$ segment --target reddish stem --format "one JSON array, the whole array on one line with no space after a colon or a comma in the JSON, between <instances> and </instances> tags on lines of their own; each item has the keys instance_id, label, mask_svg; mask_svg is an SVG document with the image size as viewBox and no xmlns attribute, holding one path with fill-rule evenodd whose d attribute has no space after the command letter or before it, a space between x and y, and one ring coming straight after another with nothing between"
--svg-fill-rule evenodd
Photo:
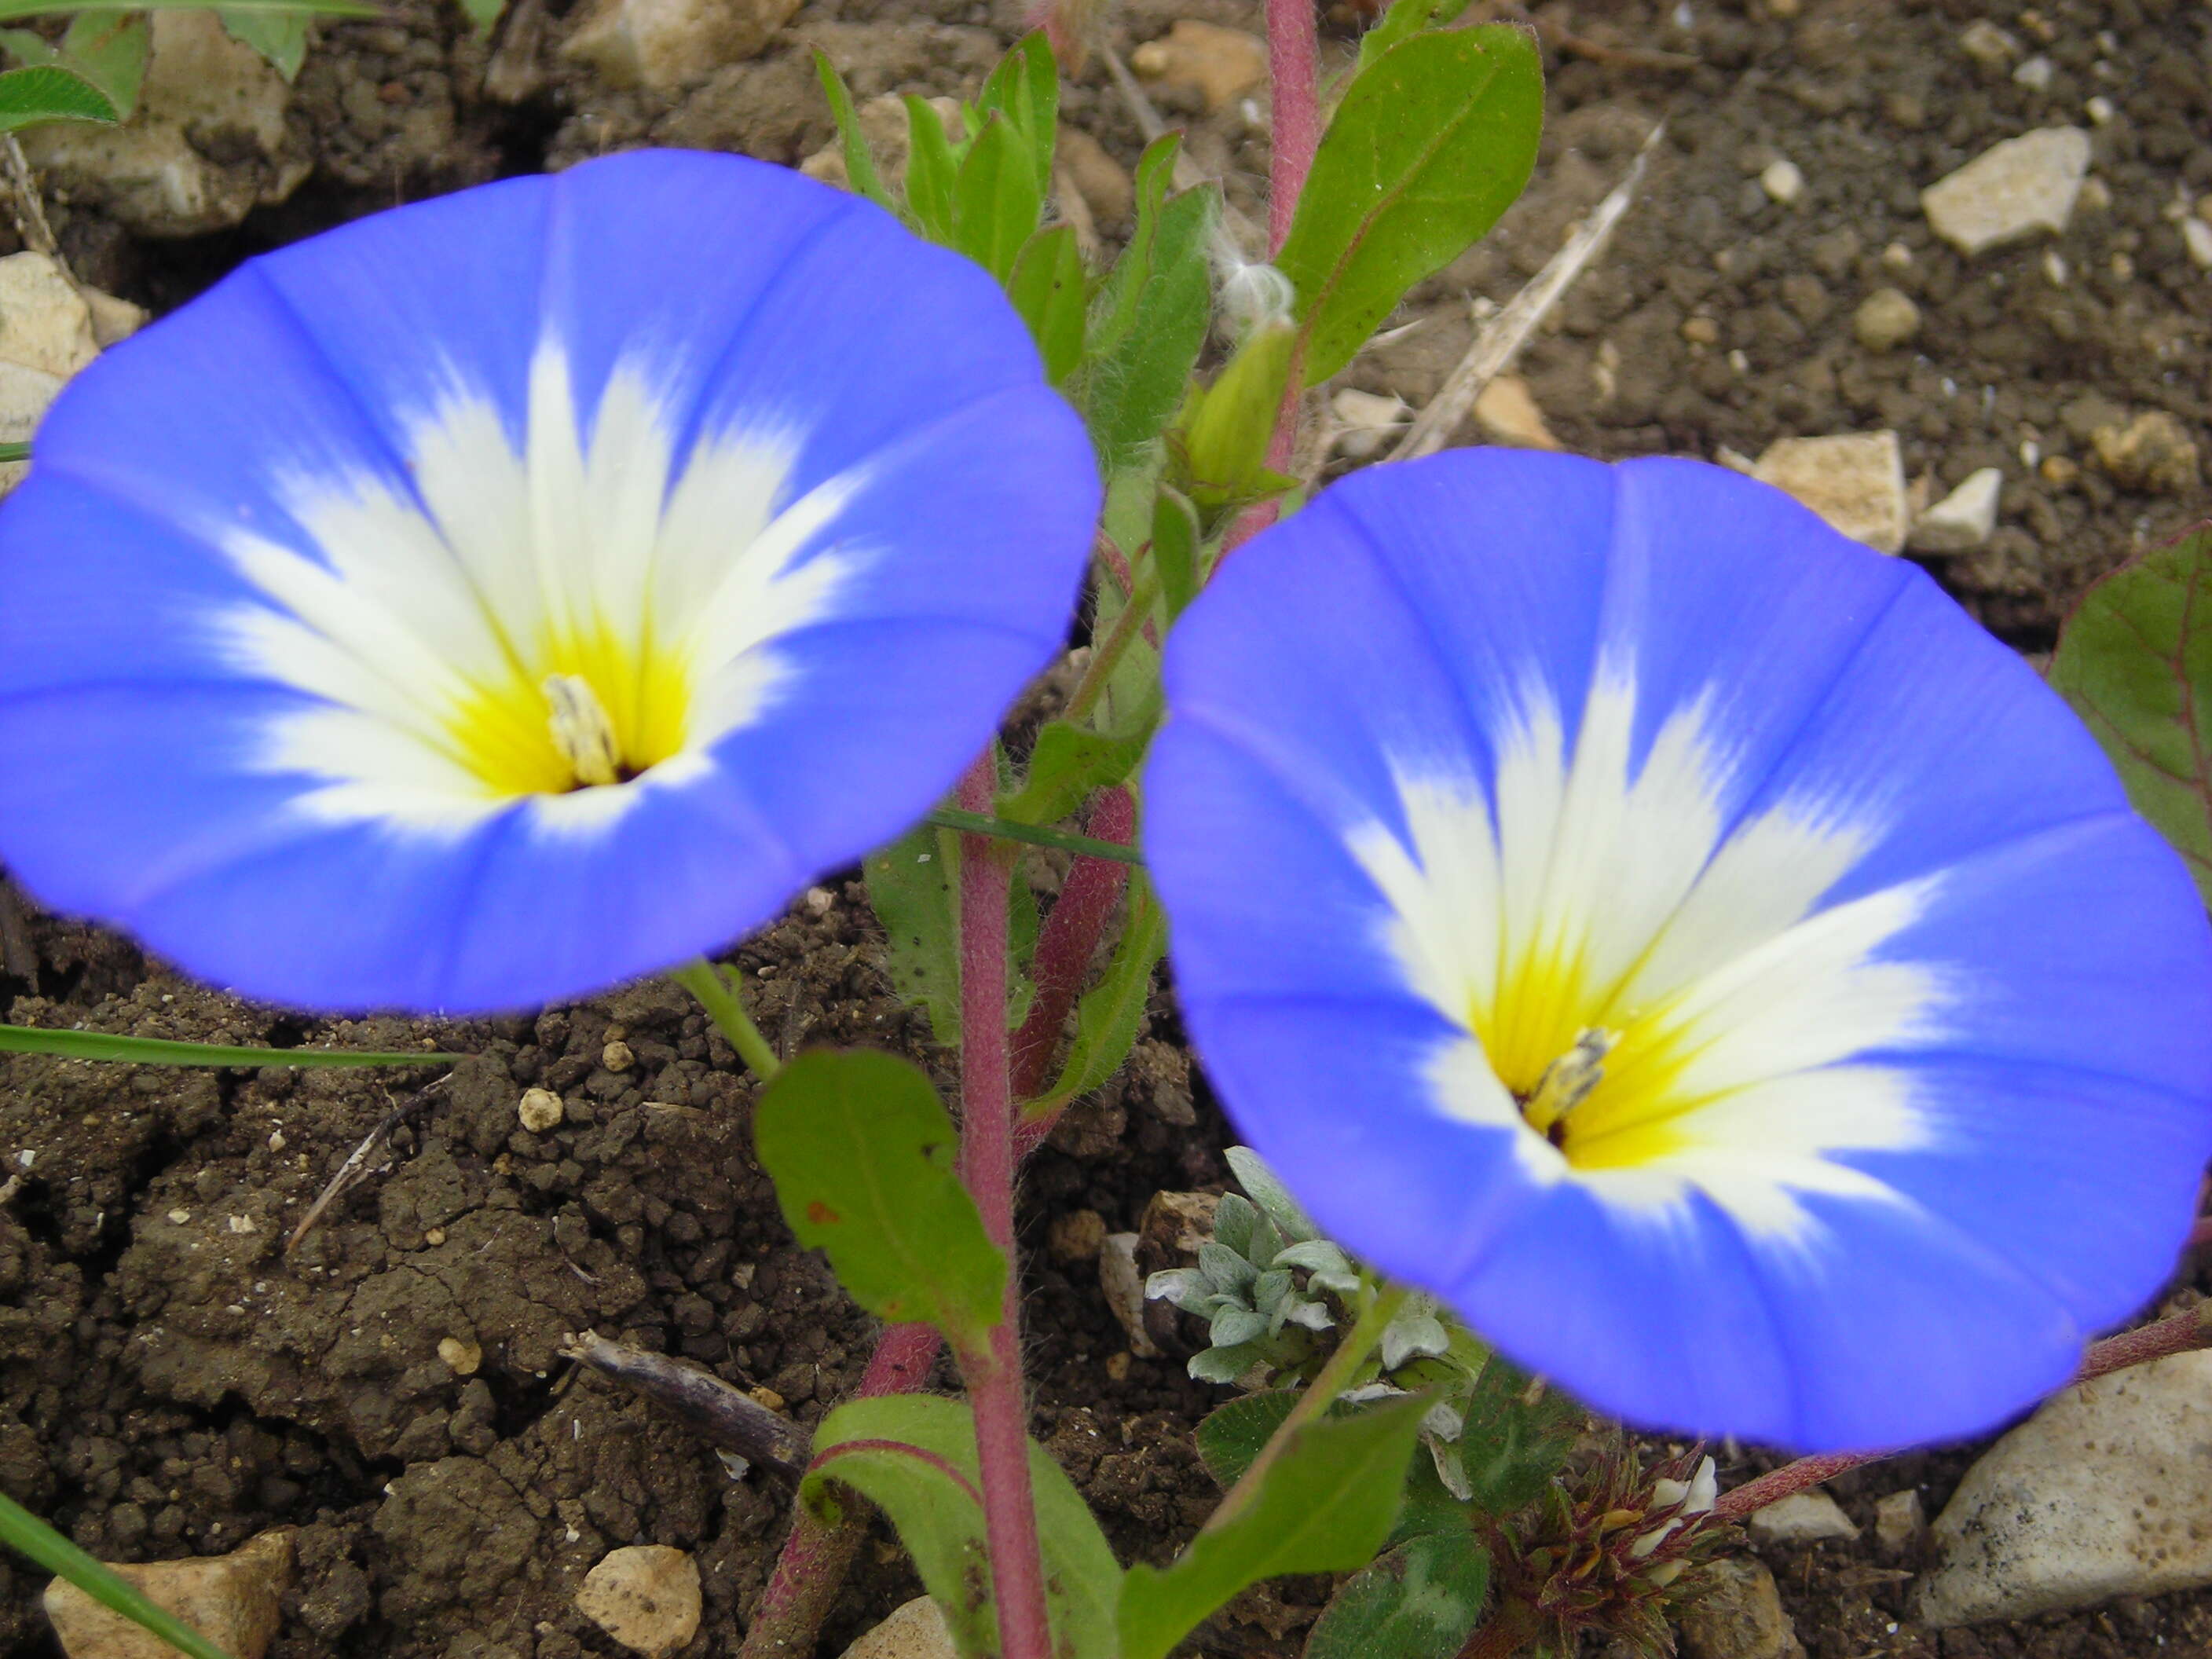
<instances>
[{"instance_id":1,"label":"reddish stem","mask_svg":"<svg viewBox=\"0 0 2212 1659\"><path fill-rule=\"evenodd\" d=\"M1318 96L1318 44L1315 0L1267 0L1266 13L1273 107L1268 251L1270 259L1279 252L1288 235L1300 196L1312 167L1320 137Z\"/></svg>"},{"instance_id":2,"label":"reddish stem","mask_svg":"<svg viewBox=\"0 0 2212 1659\"><path fill-rule=\"evenodd\" d=\"M2182 1313L2089 1346L2072 1382L2079 1384L2128 1367L2212 1345L2212 1302ZM1897 1454L1880 1452L1829 1454L1798 1459L1730 1491L1720 1498L1712 1512L1721 1521L1740 1520L1758 1510L1852 1469Z\"/></svg>"},{"instance_id":3,"label":"reddish stem","mask_svg":"<svg viewBox=\"0 0 2212 1659\"><path fill-rule=\"evenodd\" d=\"M1030 1012L1012 1040L1013 1092L1017 1101L1035 1097L1048 1085L1050 1066L1066 1018L1080 993L1102 933L1126 885L1128 866L1110 860L1079 857L1073 862L1040 935L1031 966L1035 993ZM1101 793L1092 805L1085 833L1097 839L1129 845L1134 827L1134 802L1127 789L1116 787Z\"/></svg>"},{"instance_id":4,"label":"reddish stem","mask_svg":"<svg viewBox=\"0 0 2212 1659\"><path fill-rule=\"evenodd\" d=\"M1010 860L1001 842L971 834L963 839L959 916L962 1011L962 1177L976 1204L987 1235L1005 1255L1008 1265L1001 1318L989 1333L987 1346L958 1353L975 1418L981 1483L1002 1659L1050 1659L1051 1642L1029 1462L1026 1413L1019 1350L1018 1269L1014 1237L1014 1114L1007 1030ZM961 781L957 799L963 810L988 813L997 779L994 754L988 749Z\"/></svg>"}]
</instances>

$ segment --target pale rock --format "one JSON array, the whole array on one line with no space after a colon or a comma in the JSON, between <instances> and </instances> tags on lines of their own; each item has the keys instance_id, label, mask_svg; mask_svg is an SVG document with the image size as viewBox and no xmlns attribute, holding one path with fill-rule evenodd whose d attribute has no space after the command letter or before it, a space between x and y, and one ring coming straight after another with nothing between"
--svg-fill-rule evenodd
<instances>
[{"instance_id":1,"label":"pale rock","mask_svg":"<svg viewBox=\"0 0 2212 1659\"><path fill-rule=\"evenodd\" d=\"M213 11L163 9L151 14L151 51L136 113L119 127L58 122L32 128L21 136L27 156L52 187L80 205L99 208L134 234L157 238L199 235L237 224L254 208L283 202L313 171L313 151L288 122L292 88L257 52L229 37Z\"/></svg>"},{"instance_id":2,"label":"pale rock","mask_svg":"<svg viewBox=\"0 0 2212 1659\"><path fill-rule=\"evenodd\" d=\"M610 1072L618 1074L629 1071L635 1064L634 1052L623 1039L617 1038L604 1044L601 1055L601 1064Z\"/></svg>"},{"instance_id":3,"label":"pale rock","mask_svg":"<svg viewBox=\"0 0 2212 1659\"><path fill-rule=\"evenodd\" d=\"M2047 56L2039 53L2021 63L2011 74L2014 82L2033 91L2046 90L2056 75L2056 66Z\"/></svg>"},{"instance_id":4,"label":"pale rock","mask_svg":"<svg viewBox=\"0 0 2212 1659\"><path fill-rule=\"evenodd\" d=\"M698 1566L688 1553L668 1546L629 1546L613 1550L587 1573L574 1600L577 1608L620 1644L650 1659L661 1659L690 1642L698 1629L702 1613L702 1592Z\"/></svg>"},{"instance_id":5,"label":"pale rock","mask_svg":"<svg viewBox=\"0 0 2212 1659\"><path fill-rule=\"evenodd\" d=\"M1139 1232L1143 1242L1159 1260L1160 1267L1181 1266L1194 1261L1200 1244L1212 1237L1213 1221L1221 1194L1209 1192L1161 1190L1153 1194L1140 1220Z\"/></svg>"},{"instance_id":6,"label":"pale rock","mask_svg":"<svg viewBox=\"0 0 2212 1659\"><path fill-rule=\"evenodd\" d=\"M288 1529L261 1534L229 1554L143 1565L111 1564L113 1571L158 1606L193 1626L233 1659L262 1659L280 1626L282 1599L292 1579L295 1558L294 1534ZM58 1577L47 1586L43 1604L67 1659L176 1659L171 1645L97 1603L75 1586Z\"/></svg>"},{"instance_id":7,"label":"pale rock","mask_svg":"<svg viewBox=\"0 0 2212 1659\"><path fill-rule=\"evenodd\" d=\"M1917 334L1922 317L1917 305L1899 289L1886 286L1869 296L1854 312L1854 333L1862 344L1870 350L1887 351L1908 343Z\"/></svg>"},{"instance_id":8,"label":"pale rock","mask_svg":"<svg viewBox=\"0 0 2212 1659\"><path fill-rule=\"evenodd\" d=\"M1746 1523L1753 1541L1760 1547L1809 1545L1828 1540L1847 1540L1857 1538L1858 1529L1829 1494L1816 1489L1787 1496L1754 1512Z\"/></svg>"},{"instance_id":9,"label":"pale rock","mask_svg":"<svg viewBox=\"0 0 2212 1659\"><path fill-rule=\"evenodd\" d=\"M1483 388L1473 404L1472 414L1487 435L1498 443L1518 447L1556 451L1564 447L1547 428L1542 411L1525 380L1516 374L1499 374Z\"/></svg>"},{"instance_id":10,"label":"pale rock","mask_svg":"<svg viewBox=\"0 0 2212 1659\"><path fill-rule=\"evenodd\" d=\"M1160 1358L1161 1352L1146 1329L1144 1275L1138 1264L1136 1252L1140 1235L1125 1232L1104 1236L1097 1256L1101 1287L1109 1308L1130 1340L1130 1350L1140 1358Z\"/></svg>"},{"instance_id":11,"label":"pale rock","mask_svg":"<svg viewBox=\"0 0 2212 1659\"><path fill-rule=\"evenodd\" d=\"M887 93L860 104L855 112L860 134L866 142L883 181L895 194L902 189L909 145L909 115L902 99ZM852 188L841 137L801 161L799 170L805 175L842 189ZM939 118L949 139L957 140L965 131L957 100L939 95L926 100Z\"/></svg>"},{"instance_id":12,"label":"pale rock","mask_svg":"<svg viewBox=\"0 0 2212 1659\"><path fill-rule=\"evenodd\" d=\"M1875 1530L1878 1546L1887 1554L1902 1557L1917 1547L1926 1534L1926 1518L1917 1490L1909 1488L1886 1496L1876 1502Z\"/></svg>"},{"instance_id":13,"label":"pale rock","mask_svg":"<svg viewBox=\"0 0 2212 1659\"><path fill-rule=\"evenodd\" d=\"M1074 1265L1096 1259L1103 1243L1106 1230L1103 1217L1094 1209L1080 1208L1055 1216L1048 1231L1048 1250L1052 1259L1062 1265Z\"/></svg>"},{"instance_id":14,"label":"pale rock","mask_svg":"<svg viewBox=\"0 0 2212 1659\"><path fill-rule=\"evenodd\" d=\"M2084 104L2084 111L2094 125L2100 126L2108 125L2117 116L2117 107L2110 98L2100 94L2089 98Z\"/></svg>"},{"instance_id":15,"label":"pale rock","mask_svg":"<svg viewBox=\"0 0 2212 1659\"><path fill-rule=\"evenodd\" d=\"M1759 175L1759 185L1765 194L1777 204L1786 206L1795 204L1802 196L1805 182L1802 172L1794 162L1784 158L1770 163Z\"/></svg>"},{"instance_id":16,"label":"pale rock","mask_svg":"<svg viewBox=\"0 0 2212 1659\"><path fill-rule=\"evenodd\" d=\"M2199 217L2192 216L2182 222L2181 230L2188 254L2192 263L2201 269L2212 269L2212 224Z\"/></svg>"},{"instance_id":17,"label":"pale rock","mask_svg":"<svg viewBox=\"0 0 2212 1659\"><path fill-rule=\"evenodd\" d=\"M1908 544L1915 552L1935 554L1969 551L1984 545L1994 531L2002 483L2002 471L1997 467L1984 467L1969 475L1956 489L1918 515L1912 524Z\"/></svg>"},{"instance_id":18,"label":"pale rock","mask_svg":"<svg viewBox=\"0 0 2212 1659\"><path fill-rule=\"evenodd\" d=\"M2063 233L2081 191L2090 158L2090 138L2081 129L2068 126L2039 129L2003 142L1922 191L1921 203L1935 232L1968 256L2040 233Z\"/></svg>"},{"instance_id":19,"label":"pale rock","mask_svg":"<svg viewBox=\"0 0 2212 1659\"><path fill-rule=\"evenodd\" d=\"M436 1351L441 1361L455 1374L462 1376L473 1376L481 1367L483 1357L481 1346L473 1340L449 1335L438 1341Z\"/></svg>"},{"instance_id":20,"label":"pale rock","mask_svg":"<svg viewBox=\"0 0 2212 1659\"><path fill-rule=\"evenodd\" d=\"M2100 212L2111 207L2112 198L2109 187L2101 178L2092 175L2084 180L2076 204L2077 210L2085 212Z\"/></svg>"},{"instance_id":21,"label":"pale rock","mask_svg":"<svg viewBox=\"0 0 2212 1659\"><path fill-rule=\"evenodd\" d=\"M1707 1573L1707 1588L1676 1615L1686 1659L1803 1659L1804 1650L1780 1601L1771 1571L1756 1558L1738 1556L1716 1561Z\"/></svg>"},{"instance_id":22,"label":"pale rock","mask_svg":"<svg viewBox=\"0 0 2212 1659\"><path fill-rule=\"evenodd\" d=\"M2212 1350L2166 1357L2062 1390L1978 1459L1931 1528L1940 1562L1918 1585L1916 1613L1930 1626L1945 1626L2081 1607L2118 1595L2150 1595L2212 1583L2212 1483L2203 1479L2207 1445L2212 1443Z\"/></svg>"},{"instance_id":23,"label":"pale rock","mask_svg":"<svg viewBox=\"0 0 2212 1659\"><path fill-rule=\"evenodd\" d=\"M519 1103L518 1118L523 1128L533 1133L544 1133L563 1122L565 1113L564 1103L557 1093L542 1087L533 1087L525 1091Z\"/></svg>"},{"instance_id":24,"label":"pale rock","mask_svg":"<svg viewBox=\"0 0 2212 1659\"><path fill-rule=\"evenodd\" d=\"M1402 398L1346 387L1333 394L1329 408L1334 422L1332 440L1334 448L1350 459L1363 459L1380 450L1410 420L1410 409Z\"/></svg>"},{"instance_id":25,"label":"pale rock","mask_svg":"<svg viewBox=\"0 0 2212 1659\"><path fill-rule=\"evenodd\" d=\"M58 375L0 360L0 441L28 442L49 406L65 384ZM0 495L13 489L28 471L28 462L17 461L0 465Z\"/></svg>"},{"instance_id":26,"label":"pale rock","mask_svg":"<svg viewBox=\"0 0 2212 1659\"><path fill-rule=\"evenodd\" d=\"M38 252L22 252L0 258L0 359L66 379L90 362L100 349L88 301L53 258Z\"/></svg>"},{"instance_id":27,"label":"pale rock","mask_svg":"<svg viewBox=\"0 0 2212 1659\"><path fill-rule=\"evenodd\" d=\"M2186 495L2197 489L2202 471L2197 446L2179 418L2162 410L2141 414L2124 427L2116 423L2099 427L2091 436L2099 460L2108 473L2125 488L2149 494Z\"/></svg>"},{"instance_id":28,"label":"pale rock","mask_svg":"<svg viewBox=\"0 0 2212 1659\"><path fill-rule=\"evenodd\" d=\"M724 65L745 61L759 54L798 8L799 0L591 0L560 50L566 58L589 65L613 86L640 88L665 98L673 96Z\"/></svg>"},{"instance_id":29,"label":"pale rock","mask_svg":"<svg viewBox=\"0 0 2212 1659\"><path fill-rule=\"evenodd\" d=\"M2018 40L1988 19L1979 19L1966 27L1959 37L1959 46L1971 58L1989 67L2000 67L2012 59L2021 50Z\"/></svg>"},{"instance_id":30,"label":"pale rock","mask_svg":"<svg viewBox=\"0 0 2212 1659\"><path fill-rule=\"evenodd\" d=\"M957 1650L941 1610L933 1597L925 1594L901 1605L881 1622L858 1638L844 1650L842 1659L957 1659Z\"/></svg>"},{"instance_id":31,"label":"pale rock","mask_svg":"<svg viewBox=\"0 0 2212 1659\"><path fill-rule=\"evenodd\" d=\"M1209 112L1218 112L1265 84L1267 74L1267 43L1250 33L1192 19L1176 20L1165 37L1140 44L1131 55L1130 66L1139 76L1198 93Z\"/></svg>"},{"instance_id":32,"label":"pale rock","mask_svg":"<svg viewBox=\"0 0 2212 1659\"><path fill-rule=\"evenodd\" d=\"M1133 181L1128 171L1091 136L1075 127L1060 126L1056 144L1056 161L1090 209L1095 221L1113 223L1127 219L1133 209Z\"/></svg>"},{"instance_id":33,"label":"pale rock","mask_svg":"<svg viewBox=\"0 0 2212 1659\"><path fill-rule=\"evenodd\" d=\"M136 333L149 319L148 310L124 299L88 287L80 289L88 304L94 341L103 349Z\"/></svg>"},{"instance_id":34,"label":"pale rock","mask_svg":"<svg viewBox=\"0 0 2212 1659\"><path fill-rule=\"evenodd\" d=\"M1873 433L1779 440L1769 447L1758 459L1752 475L1785 491L1819 514L1840 532L1885 553L1895 554L1904 546L1909 520L1901 452L1895 433L1886 430Z\"/></svg>"}]
</instances>

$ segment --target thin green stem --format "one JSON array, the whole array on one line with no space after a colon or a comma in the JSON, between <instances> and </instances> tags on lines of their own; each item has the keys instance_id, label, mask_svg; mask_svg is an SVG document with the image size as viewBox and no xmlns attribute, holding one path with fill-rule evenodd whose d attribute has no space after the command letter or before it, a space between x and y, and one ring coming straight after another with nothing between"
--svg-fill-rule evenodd
<instances>
[{"instance_id":1,"label":"thin green stem","mask_svg":"<svg viewBox=\"0 0 2212 1659\"><path fill-rule=\"evenodd\" d=\"M227 1659L222 1649L177 1617L152 1602L135 1586L72 1543L45 1522L4 1495L0 1495L0 1540L46 1570L70 1582L99 1603L148 1630L192 1659Z\"/></svg>"},{"instance_id":2,"label":"thin green stem","mask_svg":"<svg viewBox=\"0 0 2212 1659\"><path fill-rule=\"evenodd\" d=\"M1322 1416L1346 1389L1379 1343L1383 1334L1411 1292L1404 1287L1385 1285L1371 1297L1353 1326L1249 1466L1233 1486L1204 1528L1212 1531L1224 1525L1255 1498L1271 1467L1298 1431Z\"/></svg>"},{"instance_id":3,"label":"thin green stem","mask_svg":"<svg viewBox=\"0 0 2212 1659\"><path fill-rule=\"evenodd\" d=\"M1148 560L1136 576L1133 590L1104 639L1095 645L1092 655L1061 717L1071 723L1081 723L1097 703L1131 644L1139 635L1159 596L1161 585L1157 563Z\"/></svg>"},{"instance_id":4,"label":"thin green stem","mask_svg":"<svg viewBox=\"0 0 2212 1659\"><path fill-rule=\"evenodd\" d=\"M1045 828L957 808L940 807L925 815L924 822L957 831L1066 851L1078 854L1133 866L1142 866L1142 856L1135 848L1121 843Z\"/></svg>"},{"instance_id":5,"label":"thin green stem","mask_svg":"<svg viewBox=\"0 0 2212 1659\"><path fill-rule=\"evenodd\" d=\"M781 1062L746 1012L737 991L714 964L702 957L671 971L669 977L692 993L716 1026L761 1083L770 1081L781 1068Z\"/></svg>"}]
</instances>

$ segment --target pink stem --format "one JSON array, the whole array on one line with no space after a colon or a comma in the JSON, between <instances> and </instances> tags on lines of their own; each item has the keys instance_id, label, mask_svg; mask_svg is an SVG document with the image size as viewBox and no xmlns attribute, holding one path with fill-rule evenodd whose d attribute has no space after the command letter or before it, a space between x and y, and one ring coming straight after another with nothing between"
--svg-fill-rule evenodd
<instances>
[{"instance_id":1,"label":"pink stem","mask_svg":"<svg viewBox=\"0 0 2212 1659\"><path fill-rule=\"evenodd\" d=\"M1318 99L1318 47L1315 0L1267 0L1266 12L1273 104L1268 251L1270 259L1279 252L1288 235L1300 196L1313 163L1320 137Z\"/></svg>"},{"instance_id":2,"label":"pink stem","mask_svg":"<svg viewBox=\"0 0 2212 1659\"><path fill-rule=\"evenodd\" d=\"M1030 1471L1025 1402L1019 1350L1019 1276L1014 1238L1014 1118L1007 1027L1010 861L1000 842L971 834L963 837L959 912L962 1012L962 1176L979 1210L987 1236L1005 1253L1008 1267L1002 1316L982 1348L958 1353L975 1418L987 1540L996 1601L1002 1659L1050 1659L1051 1640ZM988 749L961 781L957 799L963 810L988 813L993 805L997 769Z\"/></svg>"},{"instance_id":3,"label":"pink stem","mask_svg":"<svg viewBox=\"0 0 2212 1659\"><path fill-rule=\"evenodd\" d=\"M1030 1012L1012 1039L1013 1091L1017 1101L1035 1097L1048 1085L1050 1065L1067 1017L1080 994L1100 938L1125 887L1128 866L1110 860L1081 857L1073 862L1038 939L1031 970L1036 989ZM1134 826L1134 801L1127 790L1118 787L1102 792L1092 805L1085 832L1093 838L1129 844Z\"/></svg>"},{"instance_id":4,"label":"pink stem","mask_svg":"<svg viewBox=\"0 0 2212 1659\"><path fill-rule=\"evenodd\" d=\"M2212 1302L2089 1346L2073 1381L2076 1384L2142 1363L2212 1345ZM1774 1502L1815 1486L1846 1471L1896 1454L1880 1452L1829 1454L1798 1459L1730 1491L1720 1498L1712 1513L1723 1521L1740 1520Z\"/></svg>"}]
</instances>

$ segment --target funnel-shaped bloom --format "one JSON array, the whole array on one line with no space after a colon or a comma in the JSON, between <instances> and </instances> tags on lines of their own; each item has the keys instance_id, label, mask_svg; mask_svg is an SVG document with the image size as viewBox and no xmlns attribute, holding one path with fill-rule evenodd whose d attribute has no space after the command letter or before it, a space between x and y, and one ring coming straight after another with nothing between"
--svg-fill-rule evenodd
<instances>
[{"instance_id":1,"label":"funnel-shaped bloom","mask_svg":"<svg viewBox=\"0 0 2212 1659\"><path fill-rule=\"evenodd\" d=\"M1171 918L1177 983L1199 1049L1239 1127L1334 1239L1449 1302L1516 1360L1630 1420L1815 1448L1895 1446L1980 1430L2064 1380L2087 1334L2130 1313L2170 1271L2212 1139L2212 936L2180 862L2134 814L2091 737L2021 661L1973 624L1917 568L1849 543L1780 493L1711 466L1466 452L1355 475L1237 556L1187 615L1168 651L1169 718L1147 775L1147 854Z\"/></svg>"},{"instance_id":2,"label":"funnel-shaped bloom","mask_svg":"<svg viewBox=\"0 0 2212 1659\"><path fill-rule=\"evenodd\" d=\"M258 260L82 374L41 428L32 475L0 514L0 856L49 904L126 926L188 969L260 997L326 1007L500 1008L561 998L684 958L769 919L803 884L898 832L951 784L1020 686L1058 647L1087 552L1098 486L1088 443L1073 413L1047 387L1024 325L979 267L913 239L877 208L780 169L733 157L646 151L380 214Z\"/></svg>"}]
</instances>

